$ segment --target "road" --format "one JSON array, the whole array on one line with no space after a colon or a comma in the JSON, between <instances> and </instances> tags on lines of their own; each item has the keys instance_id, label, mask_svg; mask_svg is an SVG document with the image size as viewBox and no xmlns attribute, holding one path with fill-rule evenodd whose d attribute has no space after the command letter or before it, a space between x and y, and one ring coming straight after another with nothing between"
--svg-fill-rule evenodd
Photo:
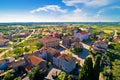
<instances>
[{"instance_id":1,"label":"road","mask_svg":"<svg viewBox=\"0 0 120 80\"><path fill-rule=\"evenodd\" d=\"M80 42L85 49L89 50L90 48L90 46L82 42Z\"/></svg>"},{"instance_id":2,"label":"road","mask_svg":"<svg viewBox=\"0 0 120 80\"><path fill-rule=\"evenodd\" d=\"M35 29L33 29L33 31L30 35L20 42L16 44L18 45L29 39L35 32Z\"/></svg>"},{"instance_id":3,"label":"road","mask_svg":"<svg viewBox=\"0 0 120 80\"><path fill-rule=\"evenodd\" d=\"M80 64L82 67L84 63L84 59L83 59L79 57L77 56L79 55L76 55L73 53L67 48L61 44L59 45L67 50L62 51L64 52L62 53L69 54L73 54L71 55L77 59L77 62L80 62Z\"/></svg>"},{"instance_id":4,"label":"road","mask_svg":"<svg viewBox=\"0 0 120 80\"><path fill-rule=\"evenodd\" d=\"M15 45L18 45L29 39L35 32L35 29L33 29L33 31L30 35L20 42ZM0 54L0 59L4 54L8 53L8 52L13 50L12 46L11 48L10 48L7 50L1 53Z\"/></svg>"}]
</instances>

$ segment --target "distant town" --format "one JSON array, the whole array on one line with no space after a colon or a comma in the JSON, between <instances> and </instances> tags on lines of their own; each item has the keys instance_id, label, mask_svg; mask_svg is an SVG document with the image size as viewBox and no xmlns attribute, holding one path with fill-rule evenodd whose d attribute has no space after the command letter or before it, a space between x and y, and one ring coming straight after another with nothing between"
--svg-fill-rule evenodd
<instances>
[{"instance_id":1,"label":"distant town","mask_svg":"<svg viewBox=\"0 0 120 80\"><path fill-rule=\"evenodd\" d=\"M62 23L0 23L0 80L120 80L120 27L120 23L112 23L103 22L105 23L99 22L90 23L92 22L86 23L66 23L68 22L64 23L60 22Z\"/></svg>"}]
</instances>

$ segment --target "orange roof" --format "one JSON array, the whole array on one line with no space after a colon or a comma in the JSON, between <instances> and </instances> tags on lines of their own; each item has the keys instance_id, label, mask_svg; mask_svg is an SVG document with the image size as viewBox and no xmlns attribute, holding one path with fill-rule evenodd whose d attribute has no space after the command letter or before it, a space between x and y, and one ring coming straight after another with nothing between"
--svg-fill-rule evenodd
<instances>
[{"instance_id":1,"label":"orange roof","mask_svg":"<svg viewBox=\"0 0 120 80\"><path fill-rule=\"evenodd\" d=\"M84 35L89 33L85 31L81 31L83 32L80 32L80 34Z\"/></svg>"},{"instance_id":2,"label":"orange roof","mask_svg":"<svg viewBox=\"0 0 120 80\"><path fill-rule=\"evenodd\" d=\"M83 45L79 42L74 42L73 45L77 46L81 46Z\"/></svg>"},{"instance_id":3,"label":"orange roof","mask_svg":"<svg viewBox=\"0 0 120 80\"><path fill-rule=\"evenodd\" d=\"M108 42L106 41L96 41L95 43L99 44L108 45Z\"/></svg>"},{"instance_id":4,"label":"orange roof","mask_svg":"<svg viewBox=\"0 0 120 80\"><path fill-rule=\"evenodd\" d=\"M30 56L29 59L32 64L36 66L40 63L43 62L47 62L45 60L39 57L35 56Z\"/></svg>"},{"instance_id":5,"label":"orange roof","mask_svg":"<svg viewBox=\"0 0 120 80\"><path fill-rule=\"evenodd\" d=\"M59 53L60 53L60 51L54 48L48 47L50 48L43 47L42 46L41 51L45 51L49 53L54 56L55 55Z\"/></svg>"},{"instance_id":6,"label":"orange roof","mask_svg":"<svg viewBox=\"0 0 120 80\"><path fill-rule=\"evenodd\" d=\"M0 33L0 39L3 39L3 37Z\"/></svg>"},{"instance_id":7,"label":"orange roof","mask_svg":"<svg viewBox=\"0 0 120 80\"><path fill-rule=\"evenodd\" d=\"M113 40L116 42L120 42L120 36L119 36Z\"/></svg>"},{"instance_id":8,"label":"orange roof","mask_svg":"<svg viewBox=\"0 0 120 80\"><path fill-rule=\"evenodd\" d=\"M32 67L28 65L24 67L28 70L26 71L28 71L32 69Z\"/></svg>"},{"instance_id":9,"label":"orange roof","mask_svg":"<svg viewBox=\"0 0 120 80\"><path fill-rule=\"evenodd\" d=\"M45 36L45 37L40 39L40 40L42 43L47 42L57 41L61 39L55 37L49 36Z\"/></svg>"},{"instance_id":10,"label":"orange roof","mask_svg":"<svg viewBox=\"0 0 120 80\"><path fill-rule=\"evenodd\" d=\"M73 58L75 58L70 55L64 54L62 54L57 58L62 59L63 59L69 62L69 60L70 62Z\"/></svg>"},{"instance_id":11,"label":"orange roof","mask_svg":"<svg viewBox=\"0 0 120 80\"><path fill-rule=\"evenodd\" d=\"M9 40L7 39L0 39L0 44L3 44L9 42Z\"/></svg>"}]
</instances>

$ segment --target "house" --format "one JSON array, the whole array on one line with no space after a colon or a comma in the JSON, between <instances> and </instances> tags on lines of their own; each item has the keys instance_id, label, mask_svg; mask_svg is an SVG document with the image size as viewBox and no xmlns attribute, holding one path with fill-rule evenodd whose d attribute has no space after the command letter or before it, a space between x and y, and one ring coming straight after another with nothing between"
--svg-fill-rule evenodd
<instances>
[{"instance_id":1,"label":"house","mask_svg":"<svg viewBox=\"0 0 120 80\"><path fill-rule=\"evenodd\" d=\"M98 41L94 42L94 47L92 47L96 50L105 52L107 50L108 46L108 42L106 41Z\"/></svg>"},{"instance_id":2,"label":"house","mask_svg":"<svg viewBox=\"0 0 120 80\"><path fill-rule=\"evenodd\" d=\"M0 60L0 70L8 70L6 69L10 68L10 64L15 61L15 58L9 57L6 58L2 60Z\"/></svg>"},{"instance_id":3,"label":"house","mask_svg":"<svg viewBox=\"0 0 120 80\"><path fill-rule=\"evenodd\" d=\"M18 34L14 34L13 33L12 38L24 37L26 37L30 34L26 32L23 32Z\"/></svg>"},{"instance_id":4,"label":"house","mask_svg":"<svg viewBox=\"0 0 120 80\"><path fill-rule=\"evenodd\" d=\"M41 37L40 42L42 42L45 47L55 47L59 46L59 43L60 39L55 37L50 36L46 36L42 38Z\"/></svg>"},{"instance_id":5,"label":"house","mask_svg":"<svg viewBox=\"0 0 120 80\"><path fill-rule=\"evenodd\" d=\"M120 44L120 36L118 36L114 38L113 41L115 42L119 42Z\"/></svg>"},{"instance_id":6,"label":"house","mask_svg":"<svg viewBox=\"0 0 120 80\"><path fill-rule=\"evenodd\" d=\"M0 31L0 39L3 39L3 35Z\"/></svg>"},{"instance_id":7,"label":"house","mask_svg":"<svg viewBox=\"0 0 120 80\"><path fill-rule=\"evenodd\" d=\"M63 35L61 32L53 31L54 32L50 32L50 35L53 37L61 38Z\"/></svg>"},{"instance_id":8,"label":"house","mask_svg":"<svg viewBox=\"0 0 120 80\"><path fill-rule=\"evenodd\" d=\"M72 58L72 55L62 54L61 55L57 57L53 57L53 64L57 66L59 68L69 73L70 72L76 67L76 60L73 56Z\"/></svg>"},{"instance_id":9,"label":"house","mask_svg":"<svg viewBox=\"0 0 120 80\"><path fill-rule=\"evenodd\" d=\"M79 33L78 29L75 29L74 32L74 36L79 38L81 40L79 41L87 40L89 38L90 32L86 31L80 31Z\"/></svg>"},{"instance_id":10,"label":"house","mask_svg":"<svg viewBox=\"0 0 120 80\"><path fill-rule=\"evenodd\" d=\"M60 51L54 48L49 47L49 48L42 47L44 48L41 48L39 56L44 59L52 62L53 61L53 57L60 55Z\"/></svg>"},{"instance_id":11,"label":"house","mask_svg":"<svg viewBox=\"0 0 120 80\"><path fill-rule=\"evenodd\" d=\"M54 68L52 68L48 74L46 78L45 76L45 79L50 80L56 80L56 79L60 73L61 71L61 70Z\"/></svg>"},{"instance_id":12,"label":"house","mask_svg":"<svg viewBox=\"0 0 120 80\"><path fill-rule=\"evenodd\" d=\"M62 54L60 54L60 51L54 48L47 48L43 47L43 49L42 47L40 53L41 51L40 56L40 57L47 60L52 62L54 65L63 70L67 72L68 72L72 71L75 67L76 63L76 59L70 55Z\"/></svg>"},{"instance_id":13,"label":"house","mask_svg":"<svg viewBox=\"0 0 120 80\"><path fill-rule=\"evenodd\" d=\"M0 39L0 47L7 46L9 44L9 40L7 39Z\"/></svg>"},{"instance_id":14,"label":"house","mask_svg":"<svg viewBox=\"0 0 120 80\"><path fill-rule=\"evenodd\" d=\"M39 57L35 56L30 56L29 59L28 59L31 67L38 66L39 64L40 68L47 70L46 69L48 68L46 66L47 62L43 59Z\"/></svg>"},{"instance_id":15,"label":"house","mask_svg":"<svg viewBox=\"0 0 120 80\"><path fill-rule=\"evenodd\" d=\"M12 62L10 65L12 68L16 68L20 66L25 66L26 64L25 60L23 59L21 60Z\"/></svg>"},{"instance_id":16,"label":"house","mask_svg":"<svg viewBox=\"0 0 120 80\"><path fill-rule=\"evenodd\" d=\"M0 64L6 63L6 60L4 59L2 60L0 60Z\"/></svg>"},{"instance_id":17,"label":"house","mask_svg":"<svg viewBox=\"0 0 120 80\"><path fill-rule=\"evenodd\" d=\"M79 42L75 42L71 44L71 49L76 46L79 47L83 48L81 47L83 47L81 43Z\"/></svg>"},{"instance_id":18,"label":"house","mask_svg":"<svg viewBox=\"0 0 120 80\"><path fill-rule=\"evenodd\" d=\"M72 43L77 42L79 42L79 38L72 36L66 36L65 38L64 36L62 43L65 47L70 48Z\"/></svg>"}]
</instances>

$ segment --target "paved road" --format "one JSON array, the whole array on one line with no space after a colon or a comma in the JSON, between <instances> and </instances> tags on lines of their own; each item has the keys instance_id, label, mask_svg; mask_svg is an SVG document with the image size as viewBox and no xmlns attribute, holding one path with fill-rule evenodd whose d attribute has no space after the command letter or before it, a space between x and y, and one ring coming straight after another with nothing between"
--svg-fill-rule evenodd
<instances>
[{"instance_id":1,"label":"paved road","mask_svg":"<svg viewBox=\"0 0 120 80\"><path fill-rule=\"evenodd\" d=\"M30 35L20 42L15 45L18 45L29 39L35 32L35 29L33 29L33 31ZM4 54L8 53L8 52L13 50L13 48L9 48L9 49L1 53L0 54L0 59Z\"/></svg>"},{"instance_id":2,"label":"paved road","mask_svg":"<svg viewBox=\"0 0 120 80\"><path fill-rule=\"evenodd\" d=\"M63 53L69 54L73 54L71 55L76 58L79 63L80 61L80 65L83 66L84 62L84 59L83 59L79 57L77 56L79 55L76 55L73 53L67 48L61 44L59 45L67 50L62 51L64 52Z\"/></svg>"},{"instance_id":3,"label":"paved road","mask_svg":"<svg viewBox=\"0 0 120 80\"><path fill-rule=\"evenodd\" d=\"M13 50L13 48L9 48L9 49L1 53L0 54L0 59L4 54L8 53L8 52Z\"/></svg>"},{"instance_id":4,"label":"paved road","mask_svg":"<svg viewBox=\"0 0 120 80\"><path fill-rule=\"evenodd\" d=\"M35 29L33 29L33 31L30 35L20 42L16 44L18 45L29 39L35 32Z\"/></svg>"},{"instance_id":5,"label":"paved road","mask_svg":"<svg viewBox=\"0 0 120 80\"><path fill-rule=\"evenodd\" d=\"M89 50L90 48L90 46L82 42L80 42L83 46L85 49Z\"/></svg>"}]
</instances>

